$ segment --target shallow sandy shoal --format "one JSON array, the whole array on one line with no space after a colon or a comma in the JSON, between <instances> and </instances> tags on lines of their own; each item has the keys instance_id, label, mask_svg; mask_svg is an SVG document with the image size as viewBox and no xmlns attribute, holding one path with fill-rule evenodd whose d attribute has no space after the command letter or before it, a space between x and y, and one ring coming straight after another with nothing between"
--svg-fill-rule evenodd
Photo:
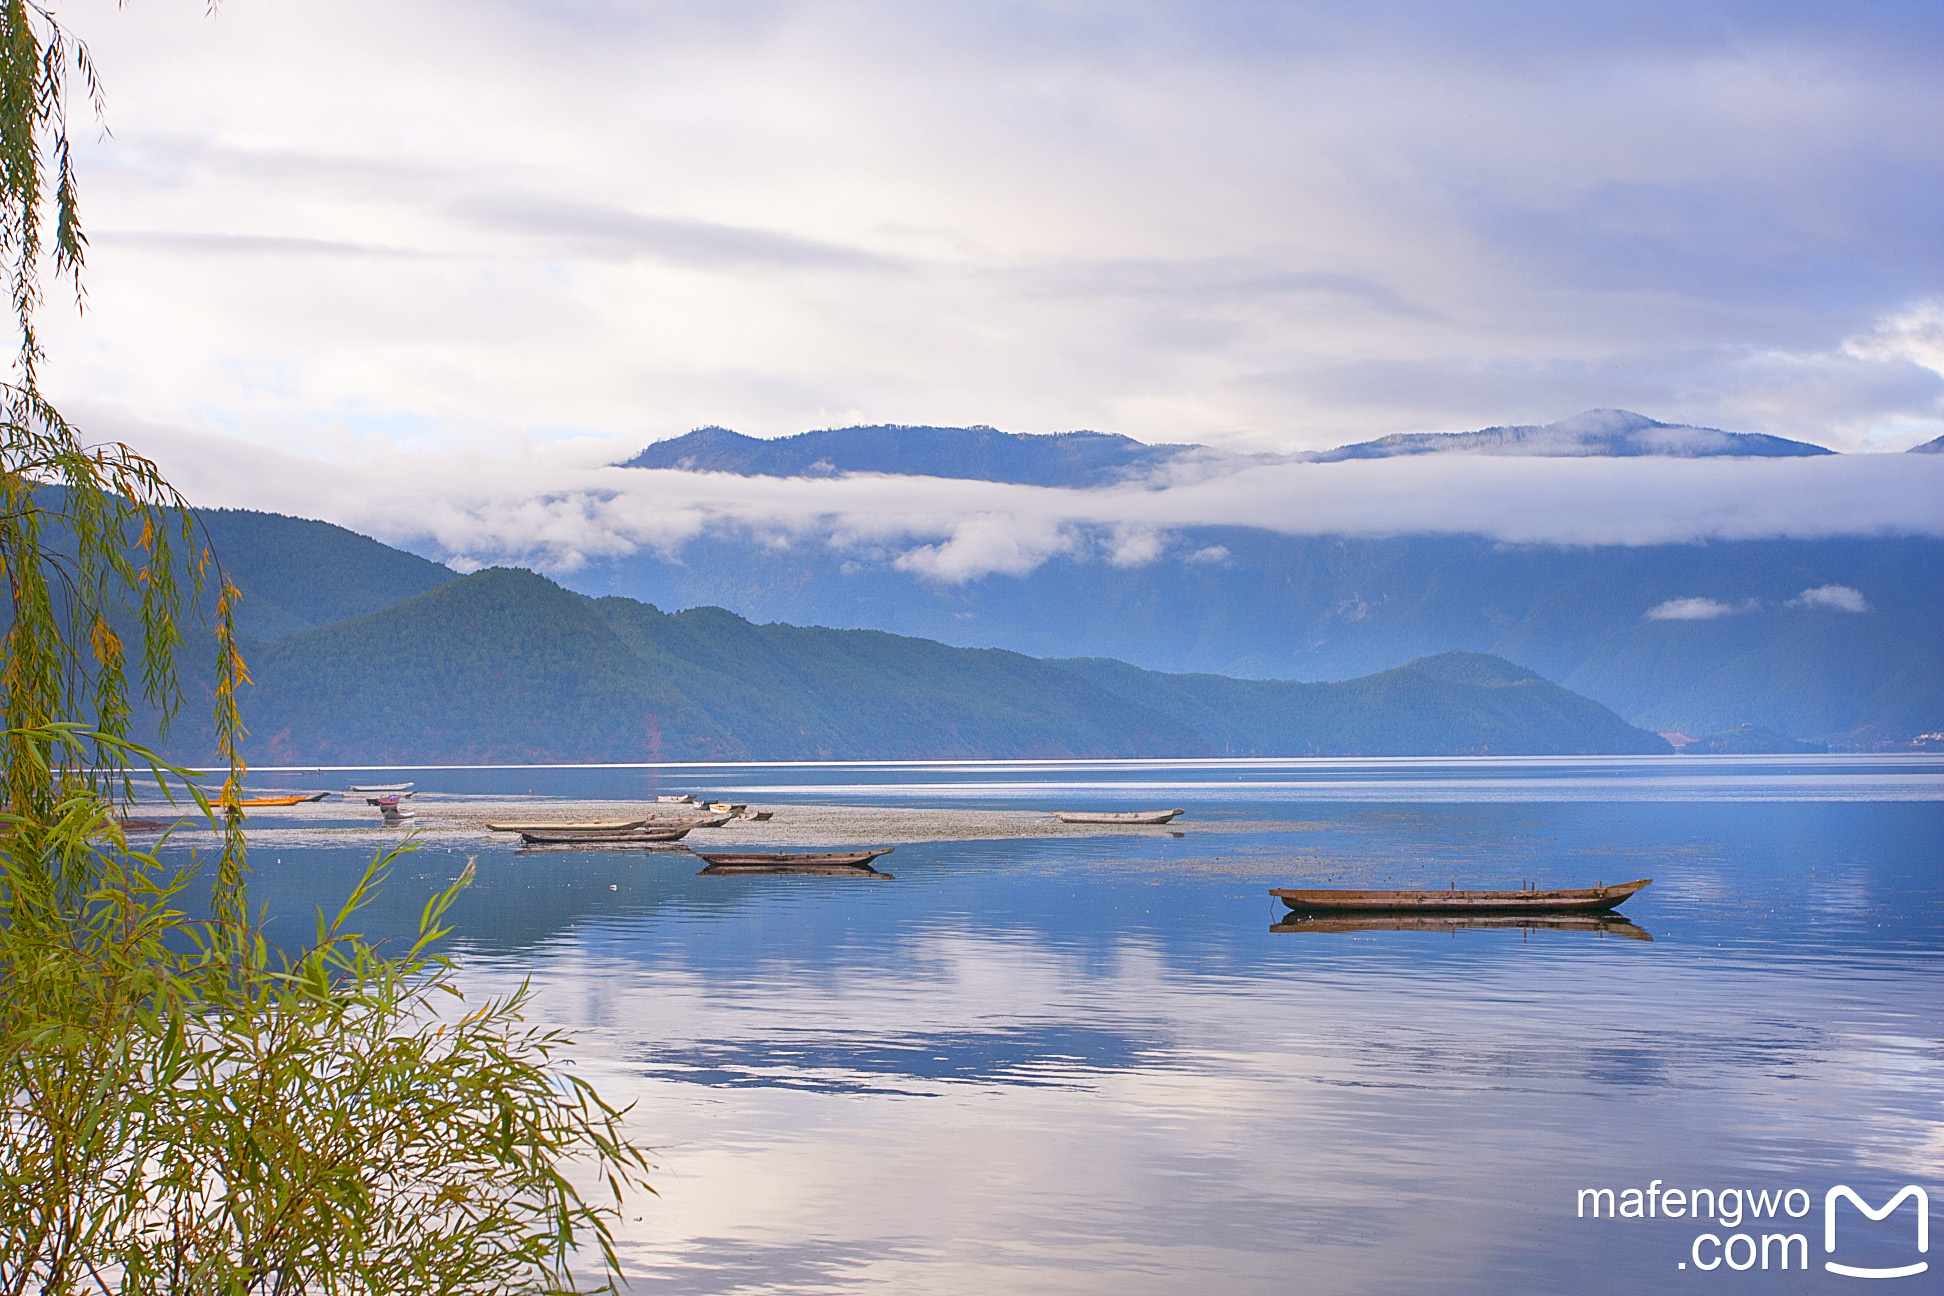
<instances>
[{"instance_id":1,"label":"shallow sandy shoal","mask_svg":"<svg viewBox=\"0 0 1944 1296\"><path fill-rule=\"evenodd\" d=\"M1167 826L1068 825L1049 812L1013 809L929 808L863 805L751 804L750 810L772 810L774 818L764 822L738 818L720 828L692 830L682 844L701 849L855 846L934 841L1038 838L1157 837L1209 832L1287 831L1322 825L1198 816L1193 809ZM432 794L410 800L415 815L400 827L385 828L375 808L336 799L317 804L259 810L248 818L249 840L263 845L348 844L396 839L409 827L427 844L456 845L518 842L516 835L487 830L487 821L554 822L611 820L699 813L688 807L629 802L475 798ZM196 844L212 836L191 822L176 833L175 841Z\"/></svg>"}]
</instances>

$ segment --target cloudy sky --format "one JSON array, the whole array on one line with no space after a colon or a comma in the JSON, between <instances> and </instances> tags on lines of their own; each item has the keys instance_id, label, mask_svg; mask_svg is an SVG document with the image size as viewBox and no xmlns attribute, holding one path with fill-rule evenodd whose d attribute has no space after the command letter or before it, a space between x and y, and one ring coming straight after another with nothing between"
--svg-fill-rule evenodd
<instances>
[{"instance_id":1,"label":"cloudy sky","mask_svg":"<svg viewBox=\"0 0 1944 1296\"><path fill-rule=\"evenodd\" d=\"M206 502L286 507L397 534L400 517L362 518L336 494L380 472L432 492L457 458L514 498L539 474L592 467L703 423L765 436L863 422L986 423L1014 431L1098 430L1251 450L1314 449L1392 432L1551 421L1597 405L1860 451L1898 450L1944 432L1944 9L1932 3L1283 3L1049 0L984 5L766 0L333 2L226 0L212 20L200 0L88 1L60 11L100 61L110 135L80 123L84 207L93 241L86 317L49 307L50 384L90 428L147 445Z\"/></svg>"}]
</instances>

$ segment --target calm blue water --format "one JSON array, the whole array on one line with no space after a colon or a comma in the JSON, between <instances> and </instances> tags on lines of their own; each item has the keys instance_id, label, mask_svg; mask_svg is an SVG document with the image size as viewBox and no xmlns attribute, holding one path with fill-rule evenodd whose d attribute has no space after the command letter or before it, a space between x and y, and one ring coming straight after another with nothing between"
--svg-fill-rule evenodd
<instances>
[{"instance_id":1,"label":"calm blue water","mask_svg":"<svg viewBox=\"0 0 1944 1296\"><path fill-rule=\"evenodd\" d=\"M905 844L884 862L897 880L698 878L687 855L481 853L479 880L454 913L467 986L491 993L532 977L537 1018L583 1030L580 1066L608 1091L639 1100L635 1130L658 1150L660 1196L631 1210L623 1254L641 1290L675 1292L1603 1292L1854 1289L1821 1267L1915 1262L1913 1208L1877 1225L1844 1207L1837 1254L1823 1251L1823 1193L1845 1183L1876 1205L1910 1183L1944 1206L1944 759L1823 758L1036 763L452 770L392 774L436 792L601 798L694 788L749 801L1034 808L1188 806L1179 836ZM1565 931L1280 933L1274 885L1564 884L1654 877L1624 911L1652 940ZM1801 1190L1813 1205L1799 1220L1580 1219L1578 1190L1645 1188ZM257 901L298 917L342 891L370 847L258 852ZM455 874L465 853L439 849L411 856L367 921L377 931L409 928L428 889ZM1721 1238L1803 1234L1812 1270L1693 1268L1717 1254L1699 1233ZM1925 1273L1882 1290L1944 1291L1944 1233Z\"/></svg>"}]
</instances>

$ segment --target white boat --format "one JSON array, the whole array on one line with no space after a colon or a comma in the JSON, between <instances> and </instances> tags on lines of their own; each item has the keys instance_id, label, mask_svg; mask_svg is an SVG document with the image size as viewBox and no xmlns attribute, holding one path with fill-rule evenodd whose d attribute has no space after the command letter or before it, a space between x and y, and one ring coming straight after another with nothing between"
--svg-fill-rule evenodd
<instances>
[{"instance_id":1,"label":"white boat","mask_svg":"<svg viewBox=\"0 0 1944 1296\"><path fill-rule=\"evenodd\" d=\"M696 800L695 794L682 794L680 795L657 795L655 799L658 803L669 804L693 804Z\"/></svg>"},{"instance_id":2,"label":"white boat","mask_svg":"<svg viewBox=\"0 0 1944 1296\"><path fill-rule=\"evenodd\" d=\"M357 793L409 793L416 785L412 782L399 783L379 785L353 785L347 790Z\"/></svg>"}]
</instances>

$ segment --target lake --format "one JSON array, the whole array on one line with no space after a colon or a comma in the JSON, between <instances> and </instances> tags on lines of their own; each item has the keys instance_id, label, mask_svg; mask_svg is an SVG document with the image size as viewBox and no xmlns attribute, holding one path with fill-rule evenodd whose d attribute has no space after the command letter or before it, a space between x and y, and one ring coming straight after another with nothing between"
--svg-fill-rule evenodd
<instances>
[{"instance_id":1,"label":"lake","mask_svg":"<svg viewBox=\"0 0 1944 1296\"><path fill-rule=\"evenodd\" d=\"M403 930L428 892L478 852L479 880L456 907L453 945L468 991L500 992L531 976L535 1018L580 1031L579 1069L637 1106L633 1129L656 1150L659 1195L630 1209L621 1252L639 1290L666 1292L1062 1293L1840 1291L1858 1285L1823 1266L1932 1268L1883 1290L1939 1290L1944 1248L1925 1262L1909 1202L1878 1223L1839 1201L1840 1249L1824 1251L1825 1195L1842 1184L1876 1207L1910 1184L1944 1207L1944 765L1936 756L758 765L262 772L255 779L297 787L413 778L424 802L490 795L554 802L697 790L766 806L839 803L980 808L1187 808L1170 834L908 843L880 862L896 880L704 878L682 852L515 855L509 845L434 840L403 864L369 924ZM1653 877L1623 911L1638 931L1283 932L1270 886L1573 885ZM264 816L255 899L301 920L345 886L372 849L281 836Z\"/></svg>"}]
</instances>

